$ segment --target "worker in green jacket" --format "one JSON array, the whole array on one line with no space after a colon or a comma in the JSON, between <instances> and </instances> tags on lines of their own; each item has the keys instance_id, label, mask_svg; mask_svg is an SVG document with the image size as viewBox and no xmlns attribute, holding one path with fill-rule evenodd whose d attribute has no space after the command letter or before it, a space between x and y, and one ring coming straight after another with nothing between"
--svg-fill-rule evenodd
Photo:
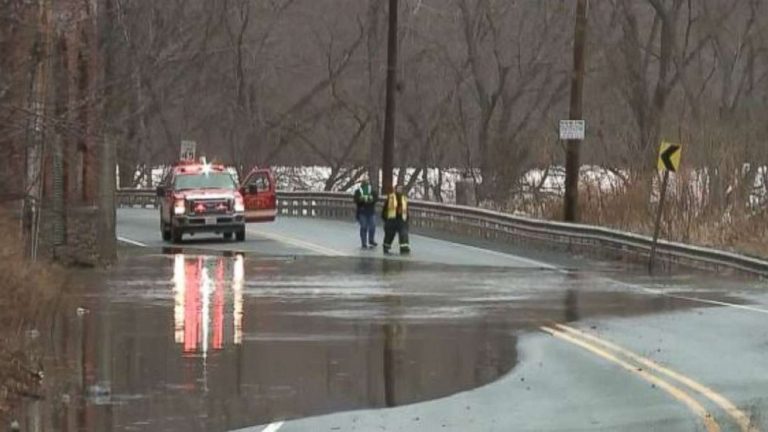
<instances>
[{"instance_id":1,"label":"worker in green jacket","mask_svg":"<svg viewBox=\"0 0 768 432\"><path fill-rule=\"evenodd\" d=\"M368 180L364 179L361 183L360 187L355 190L354 195L354 200L356 204L356 218L359 224L360 232L361 247L364 249L376 247L375 236L376 227L375 216L375 208L378 197L377 193L372 188Z\"/></svg>"}]
</instances>

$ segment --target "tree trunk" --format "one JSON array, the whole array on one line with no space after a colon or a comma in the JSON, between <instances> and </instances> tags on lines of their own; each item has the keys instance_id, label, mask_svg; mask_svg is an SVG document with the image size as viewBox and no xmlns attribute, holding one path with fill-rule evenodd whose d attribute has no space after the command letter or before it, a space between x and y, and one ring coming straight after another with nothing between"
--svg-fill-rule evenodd
<instances>
[{"instance_id":1,"label":"tree trunk","mask_svg":"<svg viewBox=\"0 0 768 432\"><path fill-rule=\"evenodd\" d=\"M117 247L116 238L116 203L115 198L116 184L115 165L116 167L115 146L115 140L110 136L106 134L101 141L99 156L99 177L98 224L99 252L100 260L106 264L113 263L116 259L116 251Z\"/></svg>"},{"instance_id":2,"label":"tree trunk","mask_svg":"<svg viewBox=\"0 0 768 432\"><path fill-rule=\"evenodd\" d=\"M44 149L44 121L46 113L46 108L51 36L51 29L50 0L40 0L38 4L39 9L38 34L32 53L32 80L29 94L28 111L32 114L27 124L26 166L25 186L26 196L24 205L23 224L27 256L33 260L37 258L38 239L40 219L40 206L42 195L43 172L42 168Z\"/></svg>"},{"instance_id":3,"label":"tree trunk","mask_svg":"<svg viewBox=\"0 0 768 432\"><path fill-rule=\"evenodd\" d=\"M91 120L95 131L100 132L101 137L98 141L98 147L95 153L98 159L97 176L97 198L98 220L97 224L98 236L98 253L102 263L107 264L114 262L116 258L117 243L116 238L116 204L115 200L116 184L116 141L111 131L111 126L114 121L116 108L111 84L115 78L115 73L112 52L114 48L115 9L112 0L105 0L104 9L96 12L100 26L93 29L98 38L98 43L94 42L94 58L90 60L95 63L92 68L96 73L91 84L97 84L96 89L101 88L102 104L93 104L92 112L94 116ZM135 173L135 166L130 175Z\"/></svg>"}]
</instances>

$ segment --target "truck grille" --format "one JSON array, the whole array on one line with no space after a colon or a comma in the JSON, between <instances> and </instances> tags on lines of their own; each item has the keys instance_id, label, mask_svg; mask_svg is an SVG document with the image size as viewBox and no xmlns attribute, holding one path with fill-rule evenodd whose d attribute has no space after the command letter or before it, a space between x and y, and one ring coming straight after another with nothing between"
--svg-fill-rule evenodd
<instances>
[{"instance_id":1,"label":"truck grille","mask_svg":"<svg viewBox=\"0 0 768 432\"><path fill-rule=\"evenodd\" d=\"M233 207L232 200L224 199L211 199L209 200L201 199L193 200L188 202L188 209L190 213L197 215L209 215L230 213Z\"/></svg>"}]
</instances>

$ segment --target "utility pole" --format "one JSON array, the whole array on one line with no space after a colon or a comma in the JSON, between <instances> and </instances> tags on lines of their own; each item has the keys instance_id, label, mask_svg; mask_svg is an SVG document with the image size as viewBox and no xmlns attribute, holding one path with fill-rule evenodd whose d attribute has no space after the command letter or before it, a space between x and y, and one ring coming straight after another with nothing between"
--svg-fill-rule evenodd
<instances>
[{"instance_id":1,"label":"utility pole","mask_svg":"<svg viewBox=\"0 0 768 432\"><path fill-rule=\"evenodd\" d=\"M369 136L368 174L373 190L382 191L380 176L381 172L382 138L383 125L378 108L381 104L378 84L381 74L379 61L383 58L379 42L382 26L379 25L380 17L386 5L383 1L378 0L368 2L367 19L369 24L366 39L368 57L367 66L368 78L367 98L368 106L376 109L376 114L368 132Z\"/></svg>"},{"instance_id":2,"label":"utility pole","mask_svg":"<svg viewBox=\"0 0 768 432\"><path fill-rule=\"evenodd\" d=\"M389 18L388 31L387 71L386 84L386 99L384 133L382 167L382 193L388 193L393 190L393 166L395 125L396 87L397 76L396 72L397 62L398 6L398 0L389 0L389 7L388 14Z\"/></svg>"},{"instance_id":3,"label":"utility pole","mask_svg":"<svg viewBox=\"0 0 768 432\"><path fill-rule=\"evenodd\" d=\"M585 52L587 25L587 16L588 0L578 0L576 10L576 20L574 36L573 65L571 80L570 105L569 116L570 120L582 120L583 85L585 70ZM568 222L577 222L579 218L578 213L578 186L580 166L580 140L570 139L566 144L564 220Z\"/></svg>"}]
</instances>

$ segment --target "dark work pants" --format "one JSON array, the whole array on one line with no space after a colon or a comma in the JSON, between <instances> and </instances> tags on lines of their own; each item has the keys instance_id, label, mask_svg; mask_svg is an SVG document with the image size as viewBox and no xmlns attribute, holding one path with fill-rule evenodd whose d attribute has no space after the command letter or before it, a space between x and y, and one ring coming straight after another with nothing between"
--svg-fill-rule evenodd
<instances>
[{"instance_id":1,"label":"dark work pants","mask_svg":"<svg viewBox=\"0 0 768 432\"><path fill-rule=\"evenodd\" d=\"M390 250L396 234L398 235L398 241L401 252L410 252L408 226L408 222L398 218L396 219L392 219L386 220L384 225L385 235L383 246L385 252Z\"/></svg>"}]
</instances>

